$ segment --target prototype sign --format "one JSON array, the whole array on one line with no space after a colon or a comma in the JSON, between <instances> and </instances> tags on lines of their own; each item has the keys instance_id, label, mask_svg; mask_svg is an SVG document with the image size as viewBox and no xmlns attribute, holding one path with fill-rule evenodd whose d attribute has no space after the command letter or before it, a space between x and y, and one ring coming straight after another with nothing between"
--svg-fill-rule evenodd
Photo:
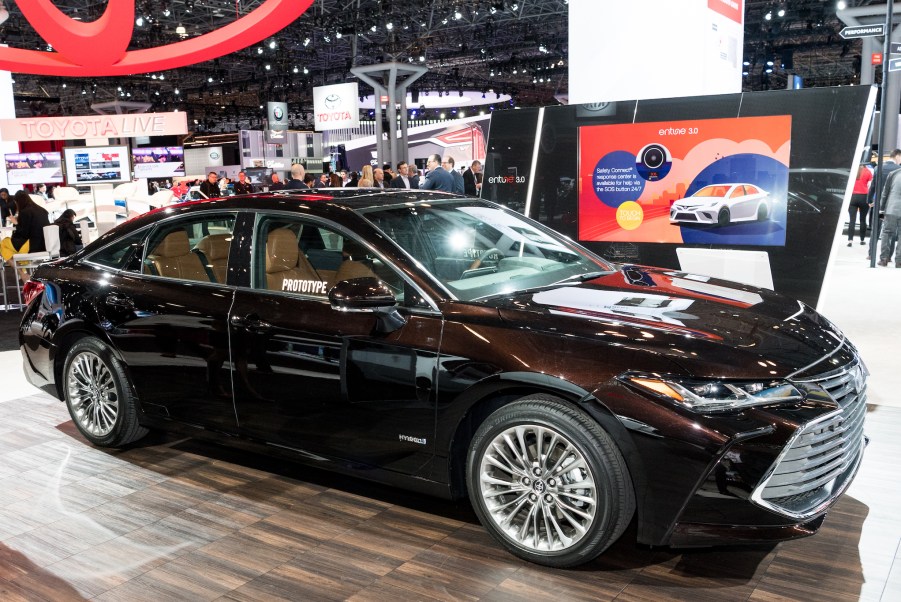
<instances>
[{"instance_id":1,"label":"prototype sign","mask_svg":"<svg viewBox=\"0 0 901 602\"><path fill-rule=\"evenodd\" d=\"M338 84L313 88L314 117L315 129L317 131L359 127L358 82Z\"/></svg>"},{"instance_id":2,"label":"prototype sign","mask_svg":"<svg viewBox=\"0 0 901 602\"><path fill-rule=\"evenodd\" d=\"M579 241L606 241L780 246L785 244L791 116L757 117L589 126L579 128L580 157L579 180Z\"/></svg>"}]
</instances>

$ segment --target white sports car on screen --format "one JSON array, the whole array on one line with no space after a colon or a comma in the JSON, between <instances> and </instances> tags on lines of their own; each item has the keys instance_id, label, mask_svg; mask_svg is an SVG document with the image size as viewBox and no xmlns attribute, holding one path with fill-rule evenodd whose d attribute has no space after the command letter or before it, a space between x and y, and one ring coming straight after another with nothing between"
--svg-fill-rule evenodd
<instances>
[{"instance_id":1,"label":"white sports car on screen","mask_svg":"<svg viewBox=\"0 0 901 602\"><path fill-rule=\"evenodd\" d=\"M674 202L670 209L670 223L686 223L709 224L723 226L736 222L757 220L762 221L771 217L772 209L768 193L755 185L740 183L727 183L706 186L698 190L691 196Z\"/></svg>"}]
</instances>

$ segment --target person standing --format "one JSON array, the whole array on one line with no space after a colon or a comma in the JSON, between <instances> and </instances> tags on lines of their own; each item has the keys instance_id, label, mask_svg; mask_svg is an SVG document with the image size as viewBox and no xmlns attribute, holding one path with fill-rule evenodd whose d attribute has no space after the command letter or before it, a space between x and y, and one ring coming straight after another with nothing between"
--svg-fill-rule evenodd
<instances>
[{"instance_id":1,"label":"person standing","mask_svg":"<svg viewBox=\"0 0 901 602\"><path fill-rule=\"evenodd\" d=\"M238 172L238 180L234 184L234 191L236 195L241 195L252 194L254 191L253 185L247 179L246 173L243 171Z\"/></svg>"},{"instance_id":2,"label":"person standing","mask_svg":"<svg viewBox=\"0 0 901 602\"><path fill-rule=\"evenodd\" d=\"M373 181L373 187L379 188L383 189L389 187L385 181L384 170L381 168L375 168L373 171L374 180Z\"/></svg>"},{"instance_id":3,"label":"person standing","mask_svg":"<svg viewBox=\"0 0 901 602\"><path fill-rule=\"evenodd\" d=\"M207 179L201 184L199 190L207 198L216 198L221 196L221 192L218 181L218 173L212 170L208 175Z\"/></svg>"},{"instance_id":4,"label":"person standing","mask_svg":"<svg viewBox=\"0 0 901 602\"><path fill-rule=\"evenodd\" d=\"M872 173L866 165L860 165L858 171L853 190L851 199L848 210L849 214L848 241L847 246L852 246L855 226L855 219L858 213L860 214L860 245L866 245L864 240L866 233L866 218L869 207L868 196L870 184L873 178Z\"/></svg>"},{"instance_id":5,"label":"person standing","mask_svg":"<svg viewBox=\"0 0 901 602\"><path fill-rule=\"evenodd\" d=\"M286 189L307 189L309 188L304 181L305 177L305 168L299 162L292 165L290 170L291 178L286 185Z\"/></svg>"},{"instance_id":6,"label":"person standing","mask_svg":"<svg viewBox=\"0 0 901 602\"><path fill-rule=\"evenodd\" d=\"M400 188L409 189L413 188L409 175L408 164L403 161L398 163L397 171L398 169L398 175L391 180L390 187L393 188Z\"/></svg>"},{"instance_id":7,"label":"person standing","mask_svg":"<svg viewBox=\"0 0 901 602\"><path fill-rule=\"evenodd\" d=\"M901 233L901 176L901 169L895 169L889 176L883 189L880 199L880 205L884 211L881 239L881 250L878 265L885 267L891 258L892 251L895 247L895 268L901 268L901 244L896 244Z\"/></svg>"},{"instance_id":8,"label":"person standing","mask_svg":"<svg viewBox=\"0 0 901 602\"><path fill-rule=\"evenodd\" d=\"M269 187L269 192L273 191L282 190L286 187L285 183L281 181L279 176L277 172L273 172L271 176L271 181Z\"/></svg>"},{"instance_id":9,"label":"person standing","mask_svg":"<svg viewBox=\"0 0 901 602\"><path fill-rule=\"evenodd\" d=\"M453 192L457 194L465 194L465 188L462 174L455 169L455 162L452 156L447 156L443 165L451 175L453 179Z\"/></svg>"},{"instance_id":10,"label":"person standing","mask_svg":"<svg viewBox=\"0 0 901 602\"><path fill-rule=\"evenodd\" d=\"M438 190L448 192L453 192L454 188L454 179L452 175L442 167L442 160L440 155L436 154L431 154L427 161L427 166L429 170L424 177L420 181L420 188L424 190Z\"/></svg>"},{"instance_id":11,"label":"person standing","mask_svg":"<svg viewBox=\"0 0 901 602\"><path fill-rule=\"evenodd\" d=\"M482 167L480 161L474 159L468 169L464 171L462 175L464 184L464 193L469 196L478 196L481 188L481 184L479 181L478 175L481 171Z\"/></svg>"}]
</instances>

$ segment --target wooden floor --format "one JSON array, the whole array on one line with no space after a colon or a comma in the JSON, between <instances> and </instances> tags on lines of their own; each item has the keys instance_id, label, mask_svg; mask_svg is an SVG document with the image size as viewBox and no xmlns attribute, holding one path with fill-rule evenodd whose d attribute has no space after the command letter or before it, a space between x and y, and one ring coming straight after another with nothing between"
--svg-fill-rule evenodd
<instances>
[{"instance_id":1,"label":"wooden floor","mask_svg":"<svg viewBox=\"0 0 901 602\"><path fill-rule=\"evenodd\" d=\"M578 570L549 570L519 561L498 547L478 524L469 506L414 495L196 441L159 438L129 452L112 452L91 448L77 433L62 404L42 394L0 403L0 600L100 600L104 601L225 600L479 600L502 601L543 600L715 600L901 600L901 408L875 407L869 411L867 431L872 439L860 473L850 492L834 507L819 535L768 547L691 550L650 549L634 544L634 527L600 559Z\"/></svg>"}]
</instances>

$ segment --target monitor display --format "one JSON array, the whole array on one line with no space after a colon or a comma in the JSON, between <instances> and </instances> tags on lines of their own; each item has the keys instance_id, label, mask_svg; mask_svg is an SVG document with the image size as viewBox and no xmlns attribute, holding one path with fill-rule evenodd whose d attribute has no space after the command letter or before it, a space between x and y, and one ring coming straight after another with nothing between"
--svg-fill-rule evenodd
<instances>
[{"instance_id":1,"label":"monitor display","mask_svg":"<svg viewBox=\"0 0 901 602\"><path fill-rule=\"evenodd\" d=\"M184 148L180 146L171 146L167 147L132 148L132 156L135 178L169 178L186 175L184 159Z\"/></svg>"},{"instance_id":2,"label":"monitor display","mask_svg":"<svg viewBox=\"0 0 901 602\"><path fill-rule=\"evenodd\" d=\"M127 182L131 181L131 170L129 160L129 150L127 145L116 146L70 147L63 148L67 183L71 186L78 185L110 184Z\"/></svg>"},{"instance_id":3,"label":"monitor display","mask_svg":"<svg viewBox=\"0 0 901 602\"><path fill-rule=\"evenodd\" d=\"M62 169L61 152L33 152L27 153L4 154L7 176L7 182L14 185L43 183L47 184L64 182Z\"/></svg>"},{"instance_id":4,"label":"monitor display","mask_svg":"<svg viewBox=\"0 0 901 602\"><path fill-rule=\"evenodd\" d=\"M683 243L726 245L784 246L786 240L789 161L791 149L791 115L582 126L579 130L580 152L578 234L580 241Z\"/></svg>"}]
</instances>

